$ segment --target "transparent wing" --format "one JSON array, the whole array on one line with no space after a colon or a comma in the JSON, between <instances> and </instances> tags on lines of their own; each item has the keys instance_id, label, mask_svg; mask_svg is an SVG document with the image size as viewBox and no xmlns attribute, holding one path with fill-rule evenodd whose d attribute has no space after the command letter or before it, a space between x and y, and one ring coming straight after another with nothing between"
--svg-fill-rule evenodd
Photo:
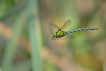
<instances>
[{"instance_id":1,"label":"transparent wing","mask_svg":"<svg viewBox=\"0 0 106 71\"><path fill-rule=\"evenodd\" d=\"M66 28L70 25L71 25L71 20L67 20L61 28L61 29L65 29Z\"/></svg>"},{"instance_id":2,"label":"transparent wing","mask_svg":"<svg viewBox=\"0 0 106 71\"><path fill-rule=\"evenodd\" d=\"M66 35L67 38L73 39L75 37L71 34Z\"/></svg>"},{"instance_id":3,"label":"transparent wing","mask_svg":"<svg viewBox=\"0 0 106 71\"><path fill-rule=\"evenodd\" d=\"M49 24L57 29L60 29L60 27L59 27L55 24L51 23Z\"/></svg>"},{"instance_id":4,"label":"transparent wing","mask_svg":"<svg viewBox=\"0 0 106 71\"><path fill-rule=\"evenodd\" d=\"M59 38L52 38L52 40L66 40L68 38L66 37L63 37Z\"/></svg>"},{"instance_id":5,"label":"transparent wing","mask_svg":"<svg viewBox=\"0 0 106 71\"><path fill-rule=\"evenodd\" d=\"M61 40L72 39L74 38L74 36L70 34L69 34L65 36L60 38L52 38L52 40Z\"/></svg>"}]
</instances>

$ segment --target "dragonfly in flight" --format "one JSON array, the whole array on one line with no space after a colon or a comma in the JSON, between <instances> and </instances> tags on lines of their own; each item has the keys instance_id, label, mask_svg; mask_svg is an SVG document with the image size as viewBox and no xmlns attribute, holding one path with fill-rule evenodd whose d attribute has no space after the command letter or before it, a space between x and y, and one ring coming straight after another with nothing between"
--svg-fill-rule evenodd
<instances>
[{"instance_id":1,"label":"dragonfly in flight","mask_svg":"<svg viewBox=\"0 0 106 71\"><path fill-rule=\"evenodd\" d=\"M82 28L75 30L67 31L63 31L63 29L64 29L71 25L71 20L67 20L62 27L58 27L56 24L51 23L49 24L57 29L56 31L51 33L52 39L61 38L65 37L66 36L70 38L74 38L74 36L70 33L78 32L79 31L92 30L98 30L98 28Z\"/></svg>"}]
</instances>

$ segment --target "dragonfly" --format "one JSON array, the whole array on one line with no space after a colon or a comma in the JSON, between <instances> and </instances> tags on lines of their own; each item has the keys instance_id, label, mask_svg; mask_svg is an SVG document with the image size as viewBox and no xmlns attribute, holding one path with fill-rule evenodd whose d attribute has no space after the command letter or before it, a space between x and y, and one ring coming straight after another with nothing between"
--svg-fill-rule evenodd
<instances>
[{"instance_id":1,"label":"dragonfly","mask_svg":"<svg viewBox=\"0 0 106 71\"><path fill-rule=\"evenodd\" d=\"M51 23L49 24L57 29L56 31L51 33L51 35L52 39L61 38L65 37L65 36L69 38L74 38L74 37L71 33L82 31L91 30L98 30L98 28L81 28L76 30L66 31L63 30L71 25L71 20L67 20L62 27L60 27L53 23Z\"/></svg>"}]
</instances>

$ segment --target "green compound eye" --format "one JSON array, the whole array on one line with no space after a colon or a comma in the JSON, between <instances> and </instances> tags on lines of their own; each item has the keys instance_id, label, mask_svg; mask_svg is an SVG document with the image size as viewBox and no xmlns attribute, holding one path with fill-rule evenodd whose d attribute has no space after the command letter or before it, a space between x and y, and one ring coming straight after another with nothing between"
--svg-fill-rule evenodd
<instances>
[{"instance_id":1,"label":"green compound eye","mask_svg":"<svg viewBox=\"0 0 106 71\"><path fill-rule=\"evenodd\" d=\"M51 37L53 38L56 37L56 33L51 33Z\"/></svg>"},{"instance_id":2,"label":"green compound eye","mask_svg":"<svg viewBox=\"0 0 106 71\"><path fill-rule=\"evenodd\" d=\"M53 34L51 32L51 37L53 37Z\"/></svg>"}]
</instances>

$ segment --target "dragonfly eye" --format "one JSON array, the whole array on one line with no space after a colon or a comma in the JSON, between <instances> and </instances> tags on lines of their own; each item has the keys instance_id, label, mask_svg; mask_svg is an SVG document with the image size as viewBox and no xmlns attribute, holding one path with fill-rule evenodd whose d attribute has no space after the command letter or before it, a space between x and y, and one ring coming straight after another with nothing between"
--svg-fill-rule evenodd
<instances>
[{"instance_id":1,"label":"dragonfly eye","mask_svg":"<svg viewBox=\"0 0 106 71\"><path fill-rule=\"evenodd\" d=\"M50 34L52 35L50 36L55 37L56 35L56 33L54 32Z\"/></svg>"},{"instance_id":2,"label":"dragonfly eye","mask_svg":"<svg viewBox=\"0 0 106 71\"><path fill-rule=\"evenodd\" d=\"M50 34L56 34L54 32Z\"/></svg>"}]
</instances>

